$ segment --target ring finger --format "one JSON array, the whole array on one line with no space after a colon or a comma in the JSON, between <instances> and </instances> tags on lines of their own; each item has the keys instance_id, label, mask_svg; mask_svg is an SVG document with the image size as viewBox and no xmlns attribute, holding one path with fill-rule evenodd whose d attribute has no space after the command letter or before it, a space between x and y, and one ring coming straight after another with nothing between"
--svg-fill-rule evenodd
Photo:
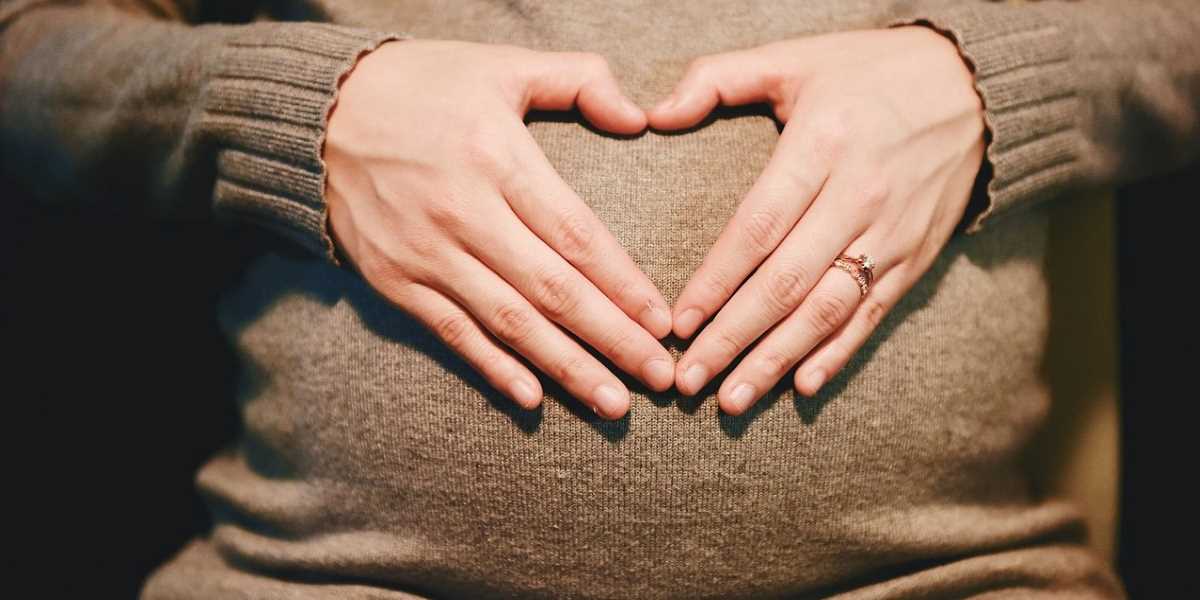
<instances>
[{"instance_id":1,"label":"ring finger","mask_svg":"<svg viewBox=\"0 0 1200 600\"><path fill-rule=\"evenodd\" d=\"M831 177L821 195L778 246L732 296L698 335L676 365L676 387L685 395L695 395L717 374L725 369L746 349L772 327L796 309L817 283L822 272L869 224L866 215L848 214L840 200L855 195L853 179L845 177Z\"/></svg>"},{"instance_id":2,"label":"ring finger","mask_svg":"<svg viewBox=\"0 0 1200 600\"><path fill-rule=\"evenodd\" d=\"M862 301L854 312L838 330L823 340L800 361L795 373L795 387L797 392L812 397L835 374L843 368L877 328L888 313L915 282L911 276L912 269L905 264L891 268L887 277L880 279L877 285L873 285L871 293Z\"/></svg>"},{"instance_id":3,"label":"ring finger","mask_svg":"<svg viewBox=\"0 0 1200 600\"><path fill-rule=\"evenodd\" d=\"M741 414L753 405L761 395L771 388L792 368L823 340L836 331L852 315L862 299L859 284L851 274L831 265L801 304L770 331L759 342L739 363L722 384L718 392L718 400L723 411L730 414ZM877 242L866 242L861 237L842 254L854 257L867 253L875 262L872 272L876 278L895 263L894 257L882 260L870 254L868 249L880 247Z\"/></svg>"}]
</instances>

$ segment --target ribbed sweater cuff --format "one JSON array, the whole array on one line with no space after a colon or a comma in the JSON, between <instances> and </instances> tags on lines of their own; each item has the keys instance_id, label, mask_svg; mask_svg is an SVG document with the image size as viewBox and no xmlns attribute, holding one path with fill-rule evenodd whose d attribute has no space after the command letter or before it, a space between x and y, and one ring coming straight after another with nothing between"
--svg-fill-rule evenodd
<instances>
[{"instance_id":1,"label":"ribbed sweater cuff","mask_svg":"<svg viewBox=\"0 0 1200 600\"><path fill-rule=\"evenodd\" d=\"M1055 195L1082 178L1082 133L1078 126L1079 110L1076 75L1069 66L1072 52L1070 37L1046 13L1031 5L1019 6L1000 4L958 4L892 22L889 26L918 25L930 26L953 40L975 75L976 89L983 101L987 133L985 197L974 198L964 217L965 233L976 233L997 217Z\"/></svg>"},{"instance_id":2,"label":"ribbed sweater cuff","mask_svg":"<svg viewBox=\"0 0 1200 600\"><path fill-rule=\"evenodd\" d=\"M320 256L337 263L336 252L327 225L327 209L324 197L326 171L322 156L327 120L342 78L351 70L359 57L387 41L406 38L401 34L377 32L317 23L265 23L245 26L228 38L206 86L200 114L201 127L218 145L213 209L219 216L257 223L289 237Z\"/></svg>"}]
</instances>

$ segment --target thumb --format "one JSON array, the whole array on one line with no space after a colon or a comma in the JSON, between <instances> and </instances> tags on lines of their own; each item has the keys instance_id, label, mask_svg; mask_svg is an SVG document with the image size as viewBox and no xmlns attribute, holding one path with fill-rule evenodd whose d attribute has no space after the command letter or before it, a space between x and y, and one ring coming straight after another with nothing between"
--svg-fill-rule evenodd
<instances>
[{"instance_id":1,"label":"thumb","mask_svg":"<svg viewBox=\"0 0 1200 600\"><path fill-rule=\"evenodd\" d=\"M576 105L588 121L599 129L619 134L635 134L645 129L647 123L644 111L623 94L605 59L599 54L567 52L541 53L534 59L532 71L528 80L526 104L522 109L567 110Z\"/></svg>"},{"instance_id":2,"label":"thumb","mask_svg":"<svg viewBox=\"0 0 1200 600\"><path fill-rule=\"evenodd\" d=\"M649 125L657 129L672 130L694 126L702 120L718 105L733 106L763 102L776 103L775 92L779 87L775 69L766 53L756 50L741 50L697 58L689 64L683 76L671 94L648 112Z\"/></svg>"}]
</instances>

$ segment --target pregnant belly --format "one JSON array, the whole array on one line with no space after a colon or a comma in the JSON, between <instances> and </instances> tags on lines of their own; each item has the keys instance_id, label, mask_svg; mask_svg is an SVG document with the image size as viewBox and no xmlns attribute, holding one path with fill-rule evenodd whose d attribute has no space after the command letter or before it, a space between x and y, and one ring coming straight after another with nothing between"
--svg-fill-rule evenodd
<instances>
[{"instance_id":1,"label":"pregnant belly","mask_svg":"<svg viewBox=\"0 0 1200 600\"><path fill-rule=\"evenodd\" d=\"M785 381L745 416L722 415L712 395L720 378L695 399L648 391L632 381L634 407L624 421L603 422L549 384L545 405L535 413L517 410L414 321L381 300L351 273L319 262L264 255L222 304L223 324L244 360L245 380L239 397L245 432L237 451L211 461L199 477L218 519L213 541L225 556L250 567L412 590L440 597L766 597L824 590L1044 537L1077 523L1069 508L1030 503L1015 460L1045 413L1047 399L1037 377L1046 317L1041 257L1044 218L1032 211L984 234L956 240L843 373L812 399L795 395ZM682 135L611 139L569 122L535 122L530 127L555 166L607 224L669 299L673 300L766 160L778 135L772 120L741 113Z\"/></svg>"}]
</instances>

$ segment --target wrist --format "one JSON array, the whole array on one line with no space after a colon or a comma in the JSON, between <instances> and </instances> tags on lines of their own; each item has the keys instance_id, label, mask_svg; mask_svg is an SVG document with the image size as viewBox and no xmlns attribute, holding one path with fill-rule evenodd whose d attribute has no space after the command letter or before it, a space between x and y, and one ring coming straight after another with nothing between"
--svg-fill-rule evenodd
<instances>
[{"instance_id":1,"label":"wrist","mask_svg":"<svg viewBox=\"0 0 1200 600\"><path fill-rule=\"evenodd\" d=\"M337 266L353 266L353 262L344 245L344 241L338 237L333 214L346 199L342 194L332 193L330 189L330 171L338 169L337 160L330 160L330 148L340 145L342 125L345 121L344 108L346 104L346 95L348 88L347 84L356 76L361 76L363 62L369 57L376 54L386 46L396 44L409 38L388 37L376 45L365 48L359 52L350 66L338 77L335 90L325 117L325 129L320 148L320 155L324 173L322 196L324 207L323 229L327 247L327 258Z\"/></svg>"},{"instance_id":2,"label":"wrist","mask_svg":"<svg viewBox=\"0 0 1200 600\"><path fill-rule=\"evenodd\" d=\"M991 221L1020 207L1028 207L1076 183L1081 171L1078 119L1080 114L1076 74L1072 72L1072 43L1052 11L1042 10L1033 2L1020 7L998 3L958 3L932 9L929 14L911 15L889 23L888 27L922 26L942 35L955 44L962 60L968 65L984 110L986 151L978 200L984 207L965 218L965 233L972 234L984 230Z\"/></svg>"}]
</instances>

